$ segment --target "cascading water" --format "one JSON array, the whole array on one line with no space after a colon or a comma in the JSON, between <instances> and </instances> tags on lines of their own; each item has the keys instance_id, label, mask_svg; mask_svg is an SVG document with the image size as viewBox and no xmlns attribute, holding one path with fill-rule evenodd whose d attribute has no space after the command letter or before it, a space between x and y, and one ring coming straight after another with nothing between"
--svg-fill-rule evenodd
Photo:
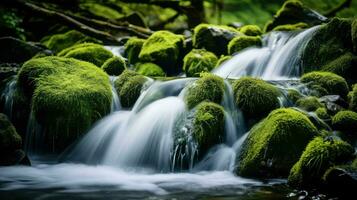
<instances>
[{"instance_id":1,"label":"cascading water","mask_svg":"<svg viewBox=\"0 0 357 200\"><path fill-rule=\"evenodd\" d=\"M15 92L16 90L17 80L16 76L13 76L6 84L4 89L0 97L0 102L2 101L4 105L3 108L3 112L11 119L12 119L14 99Z\"/></svg>"}]
</instances>

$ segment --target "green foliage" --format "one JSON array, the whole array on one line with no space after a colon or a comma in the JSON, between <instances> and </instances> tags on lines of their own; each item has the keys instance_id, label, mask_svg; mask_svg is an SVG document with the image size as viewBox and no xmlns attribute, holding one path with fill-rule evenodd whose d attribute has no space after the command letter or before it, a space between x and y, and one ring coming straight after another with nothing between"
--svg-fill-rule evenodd
<instances>
[{"instance_id":1,"label":"green foliage","mask_svg":"<svg viewBox=\"0 0 357 200\"><path fill-rule=\"evenodd\" d=\"M101 42L93 38L87 36L82 33L75 30L72 30L65 33L56 34L49 37L45 39L42 42L46 47L56 52L59 52L64 49L73 46L73 45L88 42L100 43Z\"/></svg>"},{"instance_id":2,"label":"green foliage","mask_svg":"<svg viewBox=\"0 0 357 200\"><path fill-rule=\"evenodd\" d=\"M139 55L143 45L145 41L144 39L140 39L135 37L131 37L126 43L125 45L125 49L124 53L127 58L129 63L132 64L134 64L138 62L139 60Z\"/></svg>"},{"instance_id":3,"label":"green foliage","mask_svg":"<svg viewBox=\"0 0 357 200\"><path fill-rule=\"evenodd\" d=\"M322 107L318 108L317 108L315 112L318 117L323 120L331 120L331 117L328 113L326 108Z\"/></svg>"},{"instance_id":4,"label":"green foliage","mask_svg":"<svg viewBox=\"0 0 357 200\"><path fill-rule=\"evenodd\" d=\"M353 89L348 95L350 109L356 112L357 112L357 85L355 85L354 84Z\"/></svg>"},{"instance_id":5,"label":"green foliage","mask_svg":"<svg viewBox=\"0 0 357 200\"><path fill-rule=\"evenodd\" d=\"M296 105L300 108L304 109L304 110L308 111L308 112L317 110L319 108L323 108L324 106L323 104L319 102L318 98L311 96L307 96L309 97L303 97L296 101Z\"/></svg>"},{"instance_id":6,"label":"green foliage","mask_svg":"<svg viewBox=\"0 0 357 200\"><path fill-rule=\"evenodd\" d=\"M339 111L332 119L332 127L333 125L334 129L339 130L346 133L356 133L357 131L357 113L352 111Z\"/></svg>"},{"instance_id":7,"label":"green foliage","mask_svg":"<svg viewBox=\"0 0 357 200\"><path fill-rule=\"evenodd\" d=\"M260 46L262 45L262 41L260 37L261 36L246 36L243 35L236 37L228 43L228 53L231 55L244 49L253 46Z\"/></svg>"},{"instance_id":8,"label":"green foliage","mask_svg":"<svg viewBox=\"0 0 357 200\"><path fill-rule=\"evenodd\" d=\"M62 56L68 58L74 58L80 60L89 62L94 64L99 67L101 67L104 63L104 62L113 57L113 54L109 51L105 49L102 45L90 43L85 43L81 44L75 45L65 49L58 53L58 56Z\"/></svg>"},{"instance_id":9,"label":"green foliage","mask_svg":"<svg viewBox=\"0 0 357 200\"><path fill-rule=\"evenodd\" d=\"M166 75L162 68L157 65L153 63L137 63L135 67L135 69L139 74L147 76L158 77L165 77Z\"/></svg>"},{"instance_id":10,"label":"green foliage","mask_svg":"<svg viewBox=\"0 0 357 200\"><path fill-rule=\"evenodd\" d=\"M21 149L22 140L20 136L16 131L15 127L13 126L5 114L0 113L0 159L1 161L1 157L6 156L7 153L11 153L17 149Z\"/></svg>"},{"instance_id":11,"label":"green foliage","mask_svg":"<svg viewBox=\"0 0 357 200\"><path fill-rule=\"evenodd\" d=\"M23 40L25 40L25 32L23 28L21 26L23 19L17 14L15 10L11 9L5 8L0 7L0 36L11 36L19 38Z\"/></svg>"},{"instance_id":12,"label":"green foliage","mask_svg":"<svg viewBox=\"0 0 357 200\"><path fill-rule=\"evenodd\" d=\"M337 139L327 138L329 139L324 139L320 137L316 137L315 139L308 144L302 155L299 160L292 168L289 175L288 179L288 183L293 186L299 187L303 187L314 186L319 184L323 175L327 169L334 165L343 164L353 159L354 155L354 150L352 146L345 142Z\"/></svg>"},{"instance_id":13,"label":"green foliage","mask_svg":"<svg viewBox=\"0 0 357 200\"><path fill-rule=\"evenodd\" d=\"M287 109L284 108L275 110L269 114L269 116L251 129L247 138L242 145L242 150L240 154L237 158L238 165L236 171L240 175L248 177L270 178L275 177L284 177L288 175L290 169L299 158L308 143L318 132L316 128L305 115L293 109L289 108Z\"/></svg>"},{"instance_id":14,"label":"green foliage","mask_svg":"<svg viewBox=\"0 0 357 200\"><path fill-rule=\"evenodd\" d=\"M222 78L212 74L206 73L205 73L201 75L201 78L194 82L188 89L185 97L185 101L187 105L190 109L194 107L201 102L205 101L212 102L219 104L220 104L223 98L224 90L224 83Z\"/></svg>"},{"instance_id":15,"label":"green foliage","mask_svg":"<svg viewBox=\"0 0 357 200\"><path fill-rule=\"evenodd\" d=\"M18 76L18 84L32 100L31 106L33 114L38 123L44 128L45 132L44 139L51 149L55 151L62 150L70 144L92 125L95 121L106 115L110 110L112 98L111 88L108 76L100 69L91 63L80 61L75 59L50 56L30 60L23 65Z\"/></svg>"},{"instance_id":16,"label":"green foliage","mask_svg":"<svg viewBox=\"0 0 357 200\"><path fill-rule=\"evenodd\" d=\"M296 103L297 100L303 97L303 95L298 91L294 89L289 89L287 93L287 96L290 101L292 101L292 103Z\"/></svg>"},{"instance_id":17,"label":"green foliage","mask_svg":"<svg viewBox=\"0 0 357 200\"><path fill-rule=\"evenodd\" d=\"M118 12L118 11L107 6L103 4L99 3L85 2L86 3L81 3L79 6L81 9L89 11L92 14L96 16L108 19L118 19L125 16L123 15L125 14Z\"/></svg>"},{"instance_id":18,"label":"green foliage","mask_svg":"<svg viewBox=\"0 0 357 200\"><path fill-rule=\"evenodd\" d=\"M233 85L233 89L235 97L235 103L243 112L248 118L261 118L267 115L271 111L279 107L279 102L278 97L281 95L278 89L272 85L260 79L248 77L244 77L235 81Z\"/></svg>"},{"instance_id":19,"label":"green foliage","mask_svg":"<svg viewBox=\"0 0 357 200\"><path fill-rule=\"evenodd\" d=\"M216 66L217 67L218 67L233 57L231 56L221 56L218 60Z\"/></svg>"},{"instance_id":20,"label":"green foliage","mask_svg":"<svg viewBox=\"0 0 357 200\"><path fill-rule=\"evenodd\" d=\"M203 49L193 49L192 51L187 54L184 58L183 72L184 71L185 71L187 76L190 77L197 77L203 72L209 72L214 69L216 65L218 60L215 54L212 53Z\"/></svg>"},{"instance_id":21,"label":"green foliage","mask_svg":"<svg viewBox=\"0 0 357 200\"><path fill-rule=\"evenodd\" d=\"M200 24L194 28L193 39L192 37L194 47L200 49L198 48L203 48L209 51L214 53L218 56L227 54L227 46L230 41L236 36L240 34L239 31L231 27L208 24Z\"/></svg>"},{"instance_id":22,"label":"green foliage","mask_svg":"<svg viewBox=\"0 0 357 200\"><path fill-rule=\"evenodd\" d=\"M333 95L340 95L343 99L347 96L349 89L348 85L344 78L340 76L330 72L312 72L310 73L304 74L301 78L301 82L304 83L308 84L309 89L310 88L314 88L312 87L317 86L326 89L327 93Z\"/></svg>"},{"instance_id":23,"label":"green foliage","mask_svg":"<svg viewBox=\"0 0 357 200\"><path fill-rule=\"evenodd\" d=\"M263 33L259 26L255 25L246 25L242 27L239 30L239 31L247 36L259 36L263 34Z\"/></svg>"},{"instance_id":24,"label":"green foliage","mask_svg":"<svg viewBox=\"0 0 357 200\"><path fill-rule=\"evenodd\" d=\"M181 35L177 35L168 31L157 31L148 38L144 43L140 52L139 57L141 61L152 62L169 71L175 71L175 68L179 61L180 55L180 51L182 50L184 43L184 37Z\"/></svg>"},{"instance_id":25,"label":"green foliage","mask_svg":"<svg viewBox=\"0 0 357 200\"><path fill-rule=\"evenodd\" d=\"M108 75L115 75L117 76L121 74L126 68L126 63L124 59L125 58L119 57L115 56L111 58L110 58L107 60L105 62L101 67Z\"/></svg>"},{"instance_id":26,"label":"green foliage","mask_svg":"<svg viewBox=\"0 0 357 200\"><path fill-rule=\"evenodd\" d=\"M223 107L217 104L210 102L204 102L202 103L198 104L193 123L193 137L198 144L200 154L203 154L209 150L213 145L221 143L223 141L224 133L224 111Z\"/></svg>"},{"instance_id":27,"label":"green foliage","mask_svg":"<svg viewBox=\"0 0 357 200\"><path fill-rule=\"evenodd\" d=\"M309 26L308 24L300 22L300 23L293 24L289 24L279 25L275 27L272 31L292 31L308 28Z\"/></svg>"}]
</instances>

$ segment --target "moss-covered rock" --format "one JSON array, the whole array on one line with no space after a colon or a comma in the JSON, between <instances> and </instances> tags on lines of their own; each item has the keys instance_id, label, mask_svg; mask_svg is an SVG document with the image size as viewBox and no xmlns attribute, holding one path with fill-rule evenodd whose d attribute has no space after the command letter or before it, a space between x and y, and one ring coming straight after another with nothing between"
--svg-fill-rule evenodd
<instances>
[{"instance_id":1,"label":"moss-covered rock","mask_svg":"<svg viewBox=\"0 0 357 200\"><path fill-rule=\"evenodd\" d=\"M83 2L79 4L79 8L85 10L95 16L106 19L114 19L112 20L118 19L124 17L124 14L115 9L111 8L111 7L106 5L103 3L99 3L88 1L81 1Z\"/></svg>"},{"instance_id":2,"label":"moss-covered rock","mask_svg":"<svg viewBox=\"0 0 357 200\"><path fill-rule=\"evenodd\" d=\"M147 80L144 76L134 71L128 70L124 70L122 74L115 80L114 85L114 86L118 93L120 98L120 101L123 107L131 107L135 104L136 100L140 97L141 91L144 85Z\"/></svg>"},{"instance_id":3,"label":"moss-covered rock","mask_svg":"<svg viewBox=\"0 0 357 200\"><path fill-rule=\"evenodd\" d=\"M351 28L352 26L351 30L352 40L355 54L356 52L357 54L357 20L356 18L353 22Z\"/></svg>"},{"instance_id":4,"label":"moss-covered rock","mask_svg":"<svg viewBox=\"0 0 357 200\"><path fill-rule=\"evenodd\" d=\"M357 56L350 52L348 52L333 60L325 65L321 68L321 71L325 71L334 73L343 77L350 83L356 83L357 81Z\"/></svg>"},{"instance_id":5,"label":"moss-covered rock","mask_svg":"<svg viewBox=\"0 0 357 200\"><path fill-rule=\"evenodd\" d=\"M304 110L308 111L308 112L317 110L319 108L323 108L324 106L319 100L318 98L311 96L307 96L309 97L303 97L296 101L296 105L300 108L304 109Z\"/></svg>"},{"instance_id":6,"label":"moss-covered rock","mask_svg":"<svg viewBox=\"0 0 357 200\"><path fill-rule=\"evenodd\" d=\"M193 42L193 46L196 48L203 48L209 51L214 53L218 56L227 54L227 46L230 41L235 37L241 34L236 29L226 26L221 26L209 24L200 24L194 28Z\"/></svg>"},{"instance_id":7,"label":"moss-covered rock","mask_svg":"<svg viewBox=\"0 0 357 200\"><path fill-rule=\"evenodd\" d=\"M121 74L126 68L126 63L124 58L115 56L111 58L110 58L106 61L104 63L101 67L108 75L113 75L117 76Z\"/></svg>"},{"instance_id":8,"label":"moss-covered rock","mask_svg":"<svg viewBox=\"0 0 357 200\"><path fill-rule=\"evenodd\" d=\"M59 52L64 49L73 46L73 45L88 42L100 43L101 42L93 38L87 36L82 33L75 30L72 30L65 33L56 34L49 37L45 39L41 42L47 47L55 52Z\"/></svg>"},{"instance_id":9,"label":"moss-covered rock","mask_svg":"<svg viewBox=\"0 0 357 200\"><path fill-rule=\"evenodd\" d=\"M216 66L217 67L221 66L221 65L232 58L232 56L221 56L218 60Z\"/></svg>"},{"instance_id":10,"label":"moss-covered rock","mask_svg":"<svg viewBox=\"0 0 357 200\"><path fill-rule=\"evenodd\" d=\"M301 156L299 160L292 168L289 175L288 179L288 183L293 186L298 187L306 187L315 186L319 185L322 181L322 177L326 170L332 166L335 165L343 164L353 159L354 155L354 150L352 146L345 142L340 140L331 138L331 137L324 139L320 137L316 137L314 140L309 143Z\"/></svg>"},{"instance_id":11,"label":"moss-covered rock","mask_svg":"<svg viewBox=\"0 0 357 200\"><path fill-rule=\"evenodd\" d=\"M148 38L144 43L140 52L139 57L141 61L148 62L152 62L158 65L167 71L171 72L174 71L178 71L175 68L179 62L180 55L180 51L181 51L184 45L184 37L181 35L177 35L168 31L157 31Z\"/></svg>"},{"instance_id":12,"label":"moss-covered rock","mask_svg":"<svg viewBox=\"0 0 357 200\"><path fill-rule=\"evenodd\" d=\"M91 43L85 43L81 44L75 45L65 49L58 53L58 56L60 56L68 58L74 58L80 60L89 62L94 64L99 67L101 67L108 59L113 57L113 54L102 46L102 45Z\"/></svg>"},{"instance_id":13,"label":"moss-covered rock","mask_svg":"<svg viewBox=\"0 0 357 200\"><path fill-rule=\"evenodd\" d=\"M139 55L143 45L145 41L144 39L140 39L135 37L131 37L125 44L124 54L128 60L128 61L130 64L134 64L138 62L139 62Z\"/></svg>"},{"instance_id":14,"label":"moss-covered rock","mask_svg":"<svg viewBox=\"0 0 357 200\"><path fill-rule=\"evenodd\" d=\"M346 133L357 133L357 113L352 111L339 111L332 119L332 125L334 129L339 130Z\"/></svg>"},{"instance_id":15,"label":"moss-covered rock","mask_svg":"<svg viewBox=\"0 0 357 200\"><path fill-rule=\"evenodd\" d=\"M208 149L214 145L222 142L224 137L224 111L223 107L217 104L210 102L203 102L197 106L197 108L194 119L193 124L193 137L199 146L199 150L200 154L204 154Z\"/></svg>"},{"instance_id":16,"label":"moss-covered rock","mask_svg":"<svg viewBox=\"0 0 357 200\"><path fill-rule=\"evenodd\" d=\"M5 114L0 113L0 159L5 156L6 156L6 154L14 152L15 150L20 149L22 144L22 140L19 134L17 133L15 128L11 123L8 118Z\"/></svg>"},{"instance_id":17,"label":"moss-covered rock","mask_svg":"<svg viewBox=\"0 0 357 200\"><path fill-rule=\"evenodd\" d=\"M297 90L293 89L289 89L287 92L287 97L291 102L295 104L297 101L298 100L304 96Z\"/></svg>"},{"instance_id":18,"label":"moss-covered rock","mask_svg":"<svg viewBox=\"0 0 357 200\"><path fill-rule=\"evenodd\" d=\"M322 107L318 108L317 108L315 112L316 115L321 119L325 121L330 121L331 119L331 117L328 112L326 108Z\"/></svg>"},{"instance_id":19,"label":"moss-covered rock","mask_svg":"<svg viewBox=\"0 0 357 200\"><path fill-rule=\"evenodd\" d=\"M136 64L135 69L139 74L147 76L159 77L163 77L166 76L165 72L163 71L161 67L153 63L137 63L137 66Z\"/></svg>"},{"instance_id":20,"label":"moss-covered rock","mask_svg":"<svg viewBox=\"0 0 357 200\"><path fill-rule=\"evenodd\" d=\"M248 177L258 177L262 178L273 177L283 177L287 176L291 168L299 158L308 143L318 132L316 128L305 115L293 109L284 109L275 110L269 114L269 116L251 129L247 138L242 145L242 150L240 154L237 158L237 164L236 172L240 175Z\"/></svg>"},{"instance_id":21,"label":"moss-covered rock","mask_svg":"<svg viewBox=\"0 0 357 200\"><path fill-rule=\"evenodd\" d=\"M273 110L279 107L279 102L278 97L281 95L278 89L272 85L260 79L248 77L244 77L234 82L233 87L235 98L236 105L239 107L248 118L260 118L265 116Z\"/></svg>"},{"instance_id":22,"label":"moss-covered rock","mask_svg":"<svg viewBox=\"0 0 357 200\"><path fill-rule=\"evenodd\" d=\"M259 36L263 34L263 33L259 26L255 25L246 25L242 27L238 30L242 33L248 36Z\"/></svg>"},{"instance_id":23,"label":"moss-covered rock","mask_svg":"<svg viewBox=\"0 0 357 200\"><path fill-rule=\"evenodd\" d=\"M299 22L301 23L291 24L286 24L277 26L271 31L294 31L307 28L309 27L309 25L305 23Z\"/></svg>"},{"instance_id":24,"label":"moss-covered rock","mask_svg":"<svg viewBox=\"0 0 357 200\"><path fill-rule=\"evenodd\" d=\"M220 104L223 98L224 90L224 83L222 78L212 74L206 73L204 73L201 77L201 78L194 82L188 89L185 97L185 101L187 105L190 109L194 107L201 102L204 101L214 102L215 103Z\"/></svg>"},{"instance_id":25,"label":"moss-covered rock","mask_svg":"<svg viewBox=\"0 0 357 200\"><path fill-rule=\"evenodd\" d=\"M75 140L80 135L90 127L94 122L107 114L110 110L112 98L111 85L110 87L109 78L101 69L90 63L81 61L75 59L50 56L50 57L39 58L30 60L23 65L18 75L18 84L21 90L25 92L26 96L32 100L32 112L37 122L43 127L44 133L44 139L50 150L57 151L62 150Z\"/></svg>"},{"instance_id":26,"label":"moss-covered rock","mask_svg":"<svg viewBox=\"0 0 357 200\"><path fill-rule=\"evenodd\" d=\"M350 93L349 91L348 97L349 103L349 108L354 111L357 112L357 85L355 85L354 84L353 89Z\"/></svg>"},{"instance_id":27,"label":"moss-covered rock","mask_svg":"<svg viewBox=\"0 0 357 200\"><path fill-rule=\"evenodd\" d=\"M193 49L192 51L187 54L184 58L183 72L184 71L185 71L187 76L192 77L197 77L203 72L209 72L213 69L214 69L216 65L218 60L215 54L209 52L204 49Z\"/></svg>"},{"instance_id":28,"label":"moss-covered rock","mask_svg":"<svg viewBox=\"0 0 357 200\"><path fill-rule=\"evenodd\" d=\"M348 84L344 78L340 76L330 72L312 72L310 73L304 74L301 78L301 82L304 83L308 84L308 87L319 86L327 90L328 94L335 95L335 94L339 95L343 98L346 98L347 95L349 90Z\"/></svg>"},{"instance_id":29,"label":"moss-covered rock","mask_svg":"<svg viewBox=\"0 0 357 200\"><path fill-rule=\"evenodd\" d=\"M260 46L262 45L262 41L260 37L261 36L246 36L242 35L242 36L235 37L234 39L229 42L228 47L228 53L231 55L244 49L253 46Z\"/></svg>"},{"instance_id":30,"label":"moss-covered rock","mask_svg":"<svg viewBox=\"0 0 357 200\"><path fill-rule=\"evenodd\" d=\"M280 25L289 24L296 24L302 22L307 24L311 26L319 24L326 20L325 18L318 14L314 11L304 6L302 2L298 0L287 0L283 5L280 10L278 10L274 17L274 19L266 24L265 28L265 32L271 31L272 30L276 27Z\"/></svg>"}]
</instances>

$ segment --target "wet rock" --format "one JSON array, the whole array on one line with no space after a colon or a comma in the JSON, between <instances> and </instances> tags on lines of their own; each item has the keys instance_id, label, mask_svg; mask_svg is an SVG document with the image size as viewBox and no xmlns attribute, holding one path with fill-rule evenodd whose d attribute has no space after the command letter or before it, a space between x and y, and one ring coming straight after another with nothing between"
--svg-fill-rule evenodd
<instances>
[{"instance_id":1,"label":"wet rock","mask_svg":"<svg viewBox=\"0 0 357 200\"><path fill-rule=\"evenodd\" d=\"M335 114L340 111L346 108L348 108L348 102L347 102L342 98L338 95L325 95L327 96L320 97L319 100L320 102L325 104L326 110L327 108L328 113L333 114Z\"/></svg>"}]
</instances>

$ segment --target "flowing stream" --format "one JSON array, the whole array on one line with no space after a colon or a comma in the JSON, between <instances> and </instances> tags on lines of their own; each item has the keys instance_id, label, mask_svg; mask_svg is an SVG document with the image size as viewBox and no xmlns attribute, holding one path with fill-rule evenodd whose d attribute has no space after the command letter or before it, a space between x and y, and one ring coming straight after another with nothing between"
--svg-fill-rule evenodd
<instances>
[{"instance_id":1,"label":"flowing stream","mask_svg":"<svg viewBox=\"0 0 357 200\"><path fill-rule=\"evenodd\" d=\"M41 199L60 199L64 197L71 199L80 199L88 195L95 198L103 197L121 199L162 198L191 199L209 197L237 197L237 199L252 199L260 197L276 197L277 199L286 197L288 189L278 192L273 192L260 196L263 192L274 190L273 184L286 182L282 180L271 180L263 182L255 180L245 179L234 175L237 154L248 133L243 114L235 105L233 91L229 81L225 79L225 90L224 97L221 103L225 111L225 137L222 143L212 147L204 157L198 162L192 159L189 168L183 171L177 172L173 159L175 152L174 139L175 127L179 118L195 111L189 110L184 101L186 88L196 80L195 78L180 78L175 80L165 81L158 81L148 80L147 85L131 110L123 110L118 96L113 86L113 102L110 114L97 122L81 139L76 142L62 154L59 160L53 159L57 164L39 161L32 157L33 166L0 167L0 196L7 194L16 196L20 198L30 193ZM280 79L295 79L300 76L302 51L317 27L299 32L273 32L263 37L263 46L259 48L250 48L237 53L234 57L215 70L214 73L222 77L236 78L247 75L278 81L275 85L283 90L287 88L295 88L304 93L304 88L287 82L281 82ZM11 114L11 92L16 82L10 82L2 96L5 100L5 107ZM290 106L283 96L281 106ZM34 124L29 124L29 132L34 131ZM13 191L22 191L22 193L10 193ZM111 76L111 84L116 79ZM118 49L110 47L118 52Z\"/></svg>"}]
</instances>

